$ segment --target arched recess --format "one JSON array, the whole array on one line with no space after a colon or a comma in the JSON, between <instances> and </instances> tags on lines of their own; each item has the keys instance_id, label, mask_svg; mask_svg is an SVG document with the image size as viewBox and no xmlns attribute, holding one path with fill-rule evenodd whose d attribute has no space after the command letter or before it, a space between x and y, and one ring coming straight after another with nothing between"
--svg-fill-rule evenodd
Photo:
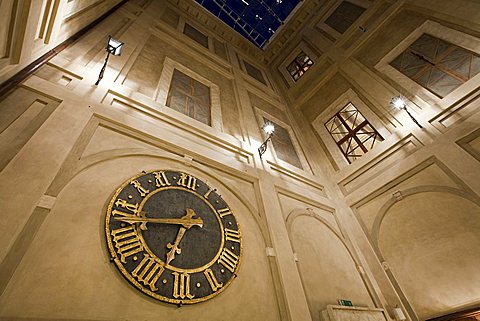
<instances>
[{"instance_id":1,"label":"arched recess","mask_svg":"<svg viewBox=\"0 0 480 321\"><path fill-rule=\"evenodd\" d=\"M472 193L451 187L429 185L416 187L394 193L393 197L387 201L376 216L372 230L372 241L392 282L400 293L406 306L410 306L419 319L425 319L445 314L473 305L478 305L480 301L480 275L477 270L480 265L480 199Z\"/></svg>"},{"instance_id":2,"label":"arched recess","mask_svg":"<svg viewBox=\"0 0 480 321\"><path fill-rule=\"evenodd\" d=\"M46 194L52 196L56 197L62 190L73 178L89 168L98 164L119 158L134 157L143 157L156 158L160 160L168 160L180 165L185 163L185 158L179 156L166 151L140 148L124 148L104 151L73 161L66 161L62 166L58 173L48 188ZM241 191L234 187L223 184L222 180L217 180L217 184L221 185L235 195L249 210L252 213L258 214L258 212L248 198L244 196ZM193 161L184 168L191 167L212 178L218 175L212 171L209 167ZM270 244L270 238L266 229L260 220L258 215L252 215L261 229L264 240L267 244ZM244 172L241 177L245 177Z\"/></svg>"},{"instance_id":3,"label":"arched recess","mask_svg":"<svg viewBox=\"0 0 480 321\"><path fill-rule=\"evenodd\" d=\"M368 281L350 246L336 228L314 211L310 209L298 209L293 211L286 217L286 223L292 247L298 259L297 266L308 302L312 320L320 321L320 312L325 309L328 304L338 304L338 299L347 299L352 301L354 305L374 307L374 300L367 285Z\"/></svg>"},{"instance_id":4,"label":"arched recess","mask_svg":"<svg viewBox=\"0 0 480 321\"><path fill-rule=\"evenodd\" d=\"M60 319L65 318L96 319L106 315L113 319L133 319L156 320L161 319L184 320L191 318L196 320L225 319L248 319L281 320L280 311L276 289L270 261L265 254L266 241L259 226L254 209L241 193L221 183L221 177L205 166L197 164L185 165L183 158L154 155L129 155L125 152L117 157L105 156L102 161L98 158L71 174L56 195L56 203L41 226L34 241L22 260L6 294L9 302L22 302L22 315ZM242 260L236 280L216 298L196 305L180 308L153 300L132 287L120 274L109 260L104 233L105 207L114 190L126 180L142 170L169 168L187 171L217 187L236 215L241 229L244 243ZM18 305L10 304L4 309L12 315L19 315ZM44 298L57 304L45 304ZM198 312L208 310L208 314Z\"/></svg>"}]
</instances>

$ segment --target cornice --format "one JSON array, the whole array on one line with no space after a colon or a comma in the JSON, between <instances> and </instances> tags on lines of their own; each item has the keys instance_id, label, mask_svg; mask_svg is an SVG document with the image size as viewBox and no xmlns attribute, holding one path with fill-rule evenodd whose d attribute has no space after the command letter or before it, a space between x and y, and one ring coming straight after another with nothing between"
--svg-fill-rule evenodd
<instances>
[{"instance_id":1,"label":"cornice","mask_svg":"<svg viewBox=\"0 0 480 321\"><path fill-rule=\"evenodd\" d=\"M254 57L263 63L264 61L264 52L252 43L245 39L239 34L224 23L218 18L214 16L194 1L192 0L166 0L175 6L190 18L206 27L224 40L238 49L242 52L250 57Z\"/></svg>"}]
</instances>

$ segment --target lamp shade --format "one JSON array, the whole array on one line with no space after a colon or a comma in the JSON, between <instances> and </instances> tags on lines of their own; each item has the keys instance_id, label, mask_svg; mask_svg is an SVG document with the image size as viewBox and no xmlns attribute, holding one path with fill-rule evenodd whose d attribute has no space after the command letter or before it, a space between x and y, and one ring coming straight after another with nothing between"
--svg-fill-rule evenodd
<instances>
[{"instance_id":1,"label":"lamp shade","mask_svg":"<svg viewBox=\"0 0 480 321\"><path fill-rule=\"evenodd\" d=\"M274 133L275 129L274 125L272 123L268 122L266 122L263 126L262 128L267 135L270 135Z\"/></svg>"},{"instance_id":2,"label":"lamp shade","mask_svg":"<svg viewBox=\"0 0 480 321\"><path fill-rule=\"evenodd\" d=\"M124 43L117 40L109 36L106 50L112 54L116 56L120 56Z\"/></svg>"},{"instance_id":3,"label":"lamp shade","mask_svg":"<svg viewBox=\"0 0 480 321\"><path fill-rule=\"evenodd\" d=\"M398 109L402 109L405 108L406 105L404 100L401 96L397 96L392 98L390 104L396 108Z\"/></svg>"}]
</instances>

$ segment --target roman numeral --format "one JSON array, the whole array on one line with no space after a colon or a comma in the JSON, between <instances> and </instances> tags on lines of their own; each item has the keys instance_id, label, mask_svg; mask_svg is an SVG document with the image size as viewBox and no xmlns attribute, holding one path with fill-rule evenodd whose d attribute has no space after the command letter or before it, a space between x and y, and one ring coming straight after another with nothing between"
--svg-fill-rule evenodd
<instances>
[{"instance_id":1,"label":"roman numeral","mask_svg":"<svg viewBox=\"0 0 480 321\"><path fill-rule=\"evenodd\" d=\"M136 188L138 192L139 192L142 197L146 196L150 191L141 186L141 184L138 180L134 180L129 183L134 186L135 190Z\"/></svg>"},{"instance_id":2,"label":"roman numeral","mask_svg":"<svg viewBox=\"0 0 480 321\"><path fill-rule=\"evenodd\" d=\"M227 206L226 208L218 210L217 211L217 212L220 216L222 218L228 215L232 215L233 214L229 208Z\"/></svg>"},{"instance_id":3,"label":"roman numeral","mask_svg":"<svg viewBox=\"0 0 480 321\"><path fill-rule=\"evenodd\" d=\"M226 268L231 272L234 273L236 265L237 265L238 261L238 256L227 248L223 248L221 255L218 261L217 262L222 265Z\"/></svg>"},{"instance_id":4,"label":"roman numeral","mask_svg":"<svg viewBox=\"0 0 480 321\"><path fill-rule=\"evenodd\" d=\"M210 268L207 268L204 272L204 274L213 291L215 292L224 285L222 284L224 283L219 283L216 278L213 272Z\"/></svg>"},{"instance_id":5,"label":"roman numeral","mask_svg":"<svg viewBox=\"0 0 480 321\"><path fill-rule=\"evenodd\" d=\"M182 173L181 174L181 175L178 181L177 180L177 185L180 186L187 187L187 188L192 190L196 190L196 178L193 177L189 175Z\"/></svg>"},{"instance_id":6,"label":"roman numeral","mask_svg":"<svg viewBox=\"0 0 480 321\"><path fill-rule=\"evenodd\" d=\"M144 254L144 258L142 260L133 271L132 274L137 280L145 285L149 286L151 291L157 291L158 289L155 285L158 280L162 274L164 270L164 266L158 263L148 254Z\"/></svg>"},{"instance_id":7,"label":"roman numeral","mask_svg":"<svg viewBox=\"0 0 480 321\"><path fill-rule=\"evenodd\" d=\"M160 171L162 172L154 172L156 187L159 187L170 186L171 184L168 180L164 171Z\"/></svg>"},{"instance_id":8,"label":"roman numeral","mask_svg":"<svg viewBox=\"0 0 480 321\"><path fill-rule=\"evenodd\" d=\"M235 242L240 243L240 235L239 231L226 228L224 229L224 233L226 241L231 241Z\"/></svg>"},{"instance_id":9,"label":"roman numeral","mask_svg":"<svg viewBox=\"0 0 480 321\"><path fill-rule=\"evenodd\" d=\"M113 216L117 216L116 215L124 217L137 217L137 216L130 214L117 210L113 210L112 213Z\"/></svg>"},{"instance_id":10,"label":"roman numeral","mask_svg":"<svg viewBox=\"0 0 480 321\"><path fill-rule=\"evenodd\" d=\"M212 188L208 188L210 189L204 194L204 198L207 199L208 199L209 196L213 190Z\"/></svg>"},{"instance_id":11,"label":"roman numeral","mask_svg":"<svg viewBox=\"0 0 480 321\"><path fill-rule=\"evenodd\" d=\"M120 256L120 260L122 263L126 263L125 258L129 256L139 252L143 250L143 247L133 226L128 226L128 227L116 229L111 232L117 251Z\"/></svg>"},{"instance_id":12,"label":"roman numeral","mask_svg":"<svg viewBox=\"0 0 480 321\"><path fill-rule=\"evenodd\" d=\"M173 272L174 278L173 298L179 298L183 299L187 297L189 299L191 299L195 296L190 293L190 275L187 273L183 273Z\"/></svg>"},{"instance_id":13,"label":"roman numeral","mask_svg":"<svg viewBox=\"0 0 480 321\"><path fill-rule=\"evenodd\" d=\"M116 199L118 200L114 203L117 207L121 207L132 212L132 213L137 214L138 210L138 203L134 204L131 204L126 201L127 200L120 199ZM120 211L119 213L121 213Z\"/></svg>"}]
</instances>

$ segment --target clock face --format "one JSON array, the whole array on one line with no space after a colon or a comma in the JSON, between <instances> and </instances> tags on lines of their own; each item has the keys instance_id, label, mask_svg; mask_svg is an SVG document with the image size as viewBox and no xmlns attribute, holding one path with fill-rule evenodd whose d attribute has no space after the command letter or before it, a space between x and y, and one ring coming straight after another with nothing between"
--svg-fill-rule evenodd
<instances>
[{"instance_id":1,"label":"clock face","mask_svg":"<svg viewBox=\"0 0 480 321\"><path fill-rule=\"evenodd\" d=\"M143 173L128 180L115 192L108 206L106 218L106 235L108 246L112 259L125 278L142 291L156 299L175 304L189 304L204 301L215 296L225 289L236 276L242 253L242 240L239 226L232 211L216 190L197 178L187 173L169 170L160 170L147 173Z\"/></svg>"}]
</instances>

